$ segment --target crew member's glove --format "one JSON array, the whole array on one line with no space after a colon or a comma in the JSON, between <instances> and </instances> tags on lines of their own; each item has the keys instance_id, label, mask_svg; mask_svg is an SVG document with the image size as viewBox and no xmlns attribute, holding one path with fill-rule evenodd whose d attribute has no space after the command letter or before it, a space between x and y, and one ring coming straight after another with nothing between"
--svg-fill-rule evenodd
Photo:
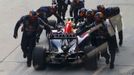
<instances>
[{"instance_id":1,"label":"crew member's glove","mask_svg":"<svg viewBox=\"0 0 134 75\"><path fill-rule=\"evenodd\" d=\"M47 33L49 33L49 35L52 31L49 25L47 25L46 28Z\"/></svg>"},{"instance_id":2,"label":"crew member's glove","mask_svg":"<svg viewBox=\"0 0 134 75\"><path fill-rule=\"evenodd\" d=\"M119 40L119 46L122 46L122 42L123 41Z\"/></svg>"},{"instance_id":3,"label":"crew member's glove","mask_svg":"<svg viewBox=\"0 0 134 75\"><path fill-rule=\"evenodd\" d=\"M16 33L14 33L13 37L16 39L18 36L18 34Z\"/></svg>"}]
</instances>

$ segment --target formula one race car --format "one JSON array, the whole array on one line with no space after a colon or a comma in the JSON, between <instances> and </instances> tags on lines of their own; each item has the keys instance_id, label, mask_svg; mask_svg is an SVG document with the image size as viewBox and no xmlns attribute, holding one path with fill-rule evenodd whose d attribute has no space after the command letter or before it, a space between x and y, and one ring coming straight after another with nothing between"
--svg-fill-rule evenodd
<instances>
[{"instance_id":1,"label":"formula one race car","mask_svg":"<svg viewBox=\"0 0 134 75\"><path fill-rule=\"evenodd\" d=\"M89 45L83 45L84 43L82 42L86 40L85 39L90 35L86 34L83 36L82 37L75 34L75 31L74 33L71 26L72 22L71 21L67 21L65 25L65 26L61 27L63 28L57 29L53 29L51 35L50 33L47 37L49 45L49 49L38 48L36 47L33 52L33 66L35 70L45 69L48 65L55 64L83 64L83 65L86 69L90 69L94 70L97 69L97 65L96 54L92 55L94 56L88 57L87 54L88 53L94 49L95 48Z\"/></svg>"}]
</instances>

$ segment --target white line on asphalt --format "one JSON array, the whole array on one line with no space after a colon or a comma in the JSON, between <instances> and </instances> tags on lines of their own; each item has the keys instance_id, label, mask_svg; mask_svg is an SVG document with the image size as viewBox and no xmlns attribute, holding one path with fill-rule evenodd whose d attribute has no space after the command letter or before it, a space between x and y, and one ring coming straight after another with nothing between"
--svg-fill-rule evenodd
<instances>
[{"instance_id":1,"label":"white line on asphalt","mask_svg":"<svg viewBox=\"0 0 134 75\"><path fill-rule=\"evenodd\" d=\"M11 63L9 62L21 63L26 63L26 61L17 61L13 60L15 61L3 61L9 63L7 62Z\"/></svg>"},{"instance_id":2,"label":"white line on asphalt","mask_svg":"<svg viewBox=\"0 0 134 75\"><path fill-rule=\"evenodd\" d=\"M106 69L107 65L105 65L101 67L91 75L99 75L101 71L102 72L104 69L105 67Z\"/></svg>"},{"instance_id":3,"label":"white line on asphalt","mask_svg":"<svg viewBox=\"0 0 134 75\"><path fill-rule=\"evenodd\" d=\"M7 59L16 49L20 46L20 44L12 50L8 55L3 58L0 62L1 63Z\"/></svg>"}]
</instances>

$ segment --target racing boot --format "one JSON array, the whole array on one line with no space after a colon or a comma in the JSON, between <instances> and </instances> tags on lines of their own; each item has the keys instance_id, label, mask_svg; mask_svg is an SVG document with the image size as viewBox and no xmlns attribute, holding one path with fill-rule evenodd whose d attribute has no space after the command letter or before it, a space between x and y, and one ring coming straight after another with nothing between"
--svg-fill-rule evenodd
<instances>
[{"instance_id":1,"label":"racing boot","mask_svg":"<svg viewBox=\"0 0 134 75\"><path fill-rule=\"evenodd\" d=\"M122 46L122 41L119 41L119 46Z\"/></svg>"},{"instance_id":2,"label":"racing boot","mask_svg":"<svg viewBox=\"0 0 134 75\"><path fill-rule=\"evenodd\" d=\"M27 57L25 52L23 55L23 58L26 58Z\"/></svg>"},{"instance_id":3,"label":"racing boot","mask_svg":"<svg viewBox=\"0 0 134 75\"><path fill-rule=\"evenodd\" d=\"M108 55L106 58L106 62L105 60L106 64L110 64L109 63L110 56Z\"/></svg>"},{"instance_id":4,"label":"racing boot","mask_svg":"<svg viewBox=\"0 0 134 75\"><path fill-rule=\"evenodd\" d=\"M27 67L31 67L31 61L27 61Z\"/></svg>"},{"instance_id":5,"label":"racing boot","mask_svg":"<svg viewBox=\"0 0 134 75\"><path fill-rule=\"evenodd\" d=\"M119 39L119 46L122 46L123 42L123 33L122 29L119 33L118 31Z\"/></svg>"},{"instance_id":6,"label":"racing boot","mask_svg":"<svg viewBox=\"0 0 134 75\"><path fill-rule=\"evenodd\" d=\"M27 56L27 51L23 51L23 58L26 58Z\"/></svg>"},{"instance_id":7,"label":"racing boot","mask_svg":"<svg viewBox=\"0 0 134 75\"><path fill-rule=\"evenodd\" d=\"M36 43L39 43L39 38L37 38L36 41Z\"/></svg>"},{"instance_id":8,"label":"racing boot","mask_svg":"<svg viewBox=\"0 0 134 75\"><path fill-rule=\"evenodd\" d=\"M114 69L114 64L112 63L110 63L110 69Z\"/></svg>"},{"instance_id":9,"label":"racing boot","mask_svg":"<svg viewBox=\"0 0 134 75\"><path fill-rule=\"evenodd\" d=\"M65 20L65 16L63 16L63 20Z\"/></svg>"},{"instance_id":10,"label":"racing boot","mask_svg":"<svg viewBox=\"0 0 134 75\"><path fill-rule=\"evenodd\" d=\"M28 56L27 59L27 67L31 67L31 60Z\"/></svg>"}]
</instances>

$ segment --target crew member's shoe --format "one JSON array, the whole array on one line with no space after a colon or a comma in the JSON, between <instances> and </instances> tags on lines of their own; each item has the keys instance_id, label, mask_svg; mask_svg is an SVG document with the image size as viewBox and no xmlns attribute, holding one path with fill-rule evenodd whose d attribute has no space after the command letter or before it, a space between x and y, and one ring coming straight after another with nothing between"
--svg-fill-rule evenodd
<instances>
[{"instance_id":1,"label":"crew member's shoe","mask_svg":"<svg viewBox=\"0 0 134 75\"><path fill-rule=\"evenodd\" d=\"M27 67L31 67L31 61L27 61Z\"/></svg>"},{"instance_id":2,"label":"crew member's shoe","mask_svg":"<svg viewBox=\"0 0 134 75\"><path fill-rule=\"evenodd\" d=\"M39 38L37 38L36 41L36 43L39 43Z\"/></svg>"},{"instance_id":3,"label":"crew member's shoe","mask_svg":"<svg viewBox=\"0 0 134 75\"><path fill-rule=\"evenodd\" d=\"M122 46L122 41L119 41L119 46Z\"/></svg>"},{"instance_id":4,"label":"crew member's shoe","mask_svg":"<svg viewBox=\"0 0 134 75\"><path fill-rule=\"evenodd\" d=\"M27 57L25 53L23 54L23 58L26 58Z\"/></svg>"},{"instance_id":5,"label":"crew member's shoe","mask_svg":"<svg viewBox=\"0 0 134 75\"><path fill-rule=\"evenodd\" d=\"M105 64L109 64L109 62L110 56L107 57L105 62L107 63Z\"/></svg>"},{"instance_id":6,"label":"crew member's shoe","mask_svg":"<svg viewBox=\"0 0 134 75\"><path fill-rule=\"evenodd\" d=\"M110 64L110 69L114 69L114 64Z\"/></svg>"}]
</instances>

